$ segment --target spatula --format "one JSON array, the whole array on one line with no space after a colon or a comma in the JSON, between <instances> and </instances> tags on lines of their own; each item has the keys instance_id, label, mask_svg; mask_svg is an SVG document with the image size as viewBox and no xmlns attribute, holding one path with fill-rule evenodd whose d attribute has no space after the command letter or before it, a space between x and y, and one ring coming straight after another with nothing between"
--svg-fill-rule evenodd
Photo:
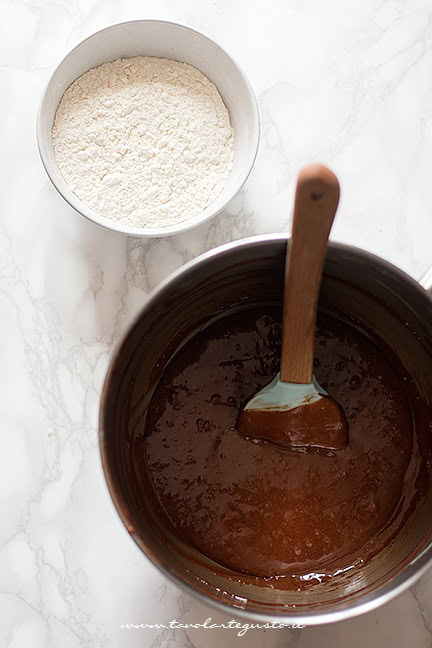
<instances>
[{"instance_id":1,"label":"spatula","mask_svg":"<svg viewBox=\"0 0 432 648\"><path fill-rule=\"evenodd\" d=\"M319 384L313 374L314 345L317 303L327 242L339 201L339 184L335 174L323 165L310 164L300 172L296 189L291 242L286 259L280 371L272 382L252 397L240 413L237 423L237 431L244 436L263 439L286 447L314 447L341 451L348 443L348 425L341 407Z\"/></svg>"}]
</instances>

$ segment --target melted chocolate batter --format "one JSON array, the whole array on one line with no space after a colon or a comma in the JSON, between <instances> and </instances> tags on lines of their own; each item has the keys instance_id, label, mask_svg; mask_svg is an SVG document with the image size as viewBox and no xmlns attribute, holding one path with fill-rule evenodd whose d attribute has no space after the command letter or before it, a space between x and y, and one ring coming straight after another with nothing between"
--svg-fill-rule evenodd
<instances>
[{"instance_id":1,"label":"melted chocolate batter","mask_svg":"<svg viewBox=\"0 0 432 648\"><path fill-rule=\"evenodd\" d=\"M274 408L254 409L245 408L240 411L236 424L237 431L247 437L253 437L269 441L288 448L305 447L338 450L345 448L348 442L348 425L341 407L329 396L321 395L317 401L308 401L296 407L278 410Z\"/></svg>"},{"instance_id":2,"label":"melted chocolate batter","mask_svg":"<svg viewBox=\"0 0 432 648\"><path fill-rule=\"evenodd\" d=\"M221 565L253 576L268 577L284 575L307 578L308 573L345 569L376 554L389 538L388 530L402 500L406 470L412 458L413 430L411 408L400 377L391 360L368 336L353 325L328 315L319 315L316 337L315 375L320 383L341 406L349 424L349 444L344 450L286 449L265 441L241 437L235 427L238 412L251 396L270 381L278 369L280 346L280 327L277 311L262 308L232 314L200 331L175 356L168 365L154 394L147 418L145 438L136 439L133 451L137 472L146 471L158 500L175 529L192 545Z\"/></svg>"}]
</instances>

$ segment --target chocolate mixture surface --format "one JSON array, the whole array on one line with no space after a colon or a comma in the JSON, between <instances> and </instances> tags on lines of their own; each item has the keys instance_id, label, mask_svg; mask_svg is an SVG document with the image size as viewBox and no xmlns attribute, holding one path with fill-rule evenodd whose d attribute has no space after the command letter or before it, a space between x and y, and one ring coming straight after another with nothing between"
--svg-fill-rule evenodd
<instances>
[{"instance_id":1,"label":"chocolate mixture surface","mask_svg":"<svg viewBox=\"0 0 432 648\"><path fill-rule=\"evenodd\" d=\"M381 547L403 495L406 470L412 458L413 426L411 410L402 379L382 350L364 333L353 325L329 315L319 315L316 339L315 376L342 408L349 424L349 444L344 450L286 449L265 441L241 437L235 428L238 412L251 396L269 382L278 370L280 347L280 325L277 311L259 308L229 315L198 333L170 361L153 396L147 419L145 438L137 439L133 452L137 471L146 471L157 498L171 523L187 542L221 565L254 576L304 575L345 569L374 555Z\"/></svg>"}]
</instances>

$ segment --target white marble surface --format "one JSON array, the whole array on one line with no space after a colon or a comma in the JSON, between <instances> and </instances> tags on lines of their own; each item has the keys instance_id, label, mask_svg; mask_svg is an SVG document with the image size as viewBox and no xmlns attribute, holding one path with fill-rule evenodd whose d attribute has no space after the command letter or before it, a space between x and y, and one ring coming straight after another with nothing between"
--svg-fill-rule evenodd
<instances>
[{"instance_id":1,"label":"white marble surface","mask_svg":"<svg viewBox=\"0 0 432 648\"><path fill-rule=\"evenodd\" d=\"M0 130L1 134L0 251L0 351L2 374L0 394L0 646L19 648L98 646L221 647L227 645L320 647L364 646L424 648L432 643L432 571L415 587L381 609L357 619L325 627L296 630L256 630L239 639L233 630L124 630L123 623L203 622L210 615L217 623L229 619L182 594L150 565L131 541L115 513L103 479L97 445L97 417L100 388L112 348L152 288L182 263L217 244L249 234L287 230L295 175L303 162L316 158L333 166L341 180L343 196L333 238L358 245L386 257L417 278L432 262L432 120L432 6L430 0L126 0L3 0L0 5ZM113 22L141 17L157 17L181 21L205 31L230 51L247 72L258 96L263 122L262 143L256 167L244 190L218 219L187 235L145 242L108 232L86 222L65 205L49 183L38 157L35 139L35 111L45 83L58 60L83 37Z\"/></svg>"}]
</instances>

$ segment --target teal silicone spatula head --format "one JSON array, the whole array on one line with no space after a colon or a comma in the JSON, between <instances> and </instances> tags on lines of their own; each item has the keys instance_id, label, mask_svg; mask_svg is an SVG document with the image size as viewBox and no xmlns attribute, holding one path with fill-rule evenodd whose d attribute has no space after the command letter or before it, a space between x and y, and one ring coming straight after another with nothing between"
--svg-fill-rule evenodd
<instances>
[{"instance_id":1,"label":"teal silicone spatula head","mask_svg":"<svg viewBox=\"0 0 432 648\"><path fill-rule=\"evenodd\" d=\"M343 411L333 398L321 387L313 376L314 341L318 295L328 238L339 201L339 183L334 173L322 165L310 164L301 171L297 184L294 209L292 235L286 262L280 372L269 385L253 396L240 413L237 423L237 429L242 435L263 439L289 447L316 447L334 450L344 449L348 441L348 426Z\"/></svg>"}]
</instances>

